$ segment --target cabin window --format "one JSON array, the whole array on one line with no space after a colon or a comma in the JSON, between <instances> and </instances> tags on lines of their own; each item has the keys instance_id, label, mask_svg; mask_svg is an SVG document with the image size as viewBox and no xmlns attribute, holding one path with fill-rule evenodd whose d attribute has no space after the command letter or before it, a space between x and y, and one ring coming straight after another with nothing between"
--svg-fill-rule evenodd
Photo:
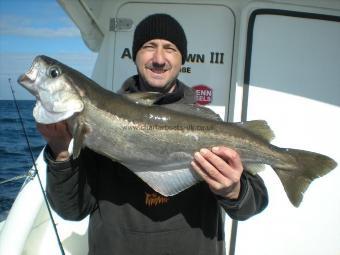
<instances>
[{"instance_id":1,"label":"cabin window","mask_svg":"<svg viewBox=\"0 0 340 255\"><path fill-rule=\"evenodd\" d=\"M334 88L333 84L340 81L340 74L339 70L340 62L340 17L278 10L257 10L252 14L249 23L245 77L245 83L263 88L268 88L292 94L339 105L340 86Z\"/></svg>"}]
</instances>

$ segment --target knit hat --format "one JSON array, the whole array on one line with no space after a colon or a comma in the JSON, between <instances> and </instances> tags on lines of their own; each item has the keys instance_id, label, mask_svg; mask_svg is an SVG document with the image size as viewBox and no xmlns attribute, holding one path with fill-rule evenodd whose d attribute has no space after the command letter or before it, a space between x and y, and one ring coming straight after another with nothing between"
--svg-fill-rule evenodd
<instances>
[{"instance_id":1,"label":"knit hat","mask_svg":"<svg viewBox=\"0 0 340 255\"><path fill-rule=\"evenodd\" d=\"M162 39L167 40L171 42L176 45L180 52L182 56L182 63L183 65L187 56L187 42L184 30L178 22L174 18L169 15L165 14L154 14L147 17L140 22L136 27L134 34L132 49L133 59L135 62L138 50L142 47L143 44L150 40L155 39Z\"/></svg>"}]
</instances>

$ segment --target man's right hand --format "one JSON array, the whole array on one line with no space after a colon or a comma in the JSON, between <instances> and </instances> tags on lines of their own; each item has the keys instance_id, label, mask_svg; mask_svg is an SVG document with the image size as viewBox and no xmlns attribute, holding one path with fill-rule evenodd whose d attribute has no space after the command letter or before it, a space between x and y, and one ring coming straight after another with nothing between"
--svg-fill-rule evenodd
<instances>
[{"instance_id":1,"label":"man's right hand","mask_svg":"<svg viewBox=\"0 0 340 255\"><path fill-rule=\"evenodd\" d=\"M71 140L72 140L72 136L70 130L69 132L68 126L66 121L56 123L52 124L46 124L36 123L37 128L47 142L52 151L54 155L53 155L56 161L63 161L68 160L70 156L68 152L68 148Z\"/></svg>"}]
</instances>

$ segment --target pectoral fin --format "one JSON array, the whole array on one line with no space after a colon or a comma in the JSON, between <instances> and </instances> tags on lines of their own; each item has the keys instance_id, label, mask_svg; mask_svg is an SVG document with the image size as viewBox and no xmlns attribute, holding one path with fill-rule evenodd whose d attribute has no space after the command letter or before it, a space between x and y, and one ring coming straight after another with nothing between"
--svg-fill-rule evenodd
<instances>
[{"instance_id":1,"label":"pectoral fin","mask_svg":"<svg viewBox=\"0 0 340 255\"><path fill-rule=\"evenodd\" d=\"M80 121L77 121L75 125L73 134L74 138L73 153L73 158L75 159L79 156L80 152L83 147L84 137L85 135L88 131L86 124Z\"/></svg>"}]
</instances>

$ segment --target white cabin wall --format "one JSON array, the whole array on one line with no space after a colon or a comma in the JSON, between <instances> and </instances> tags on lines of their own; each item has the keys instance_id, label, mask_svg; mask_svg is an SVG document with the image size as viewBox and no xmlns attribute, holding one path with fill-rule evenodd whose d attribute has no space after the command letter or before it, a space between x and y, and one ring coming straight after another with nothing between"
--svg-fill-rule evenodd
<instances>
[{"instance_id":1,"label":"white cabin wall","mask_svg":"<svg viewBox=\"0 0 340 255\"><path fill-rule=\"evenodd\" d=\"M289 147L315 151L327 155L340 162L339 146L340 142L340 68L340 22L332 22L326 25L322 21L292 18L287 20L284 16L257 27L257 35L254 39L249 88L244 82L244 64L249 16L255 10L261 8L270 8L340 16L340 8L317 8L276 3L251 3L243 12L240 39L238 71L234 115L240 121L243 115L249 119L266 119L276 135L273 144L283 147ZM236 247L235 254L245 255L250 254L266 255L275 254L279 255L292 254L328 255L338 254L340 247L340 221L338 216L340 212L340 196L337 190L340 185L340 176L339 167L327 175L314 181L306 192L302 203L299 208L295 208L289 203L278 177L269 166L261 173L269 192L270 203L267 209L259 215L238 224ZM259 18L256 25L261 25Z\"/></svg>"},{"instance_id":2,"label":"white cabin wall","mask_svg":"<svg viewBox=\"0 0 340 255\"><path fill-rule=\"evenodd\" d=\"M104 38L101 45L96 62L91 78L104 87L110 90L113 90L112 82L113 78L113 69L115 42L115 37L116 35L114 31L110 31L110 19L115 17L118 6L121 4L119 1L103 1L101 10L97 13L98 17L97 19L101 27L104 32Z\"/></svg>"}]
</instances>

